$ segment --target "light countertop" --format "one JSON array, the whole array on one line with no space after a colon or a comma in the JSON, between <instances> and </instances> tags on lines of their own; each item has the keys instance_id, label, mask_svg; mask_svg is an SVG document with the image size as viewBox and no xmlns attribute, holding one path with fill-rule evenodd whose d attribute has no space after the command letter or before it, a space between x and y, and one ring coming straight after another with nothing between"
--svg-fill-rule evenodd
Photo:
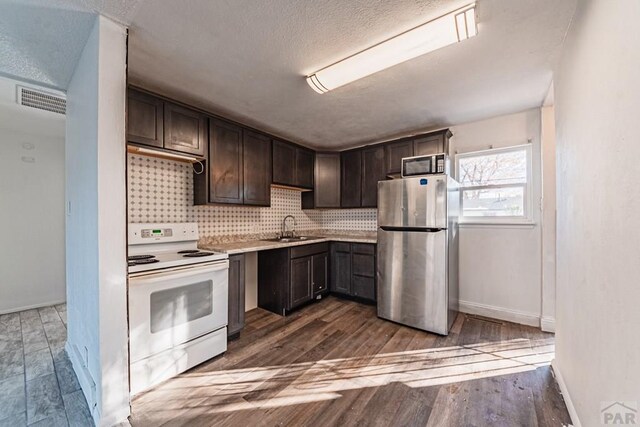
<instances>
[{"instance_id":1,"label":"light countertop","mask_svg":"<svg viewBox=\"0 0 640 427\"><path fill-rule=\"evenodd\" d=\"M235 254L275 249L312 244L316 243L336 241L342 242L361 243L375 244L377 241L375 233L361 233L357 235L343 234L330 234L308 233L301 232L300 234L310 238L306 240L290 242L283 242L269 241L258 239L253 240L223 241L218 242L210 241L200 242L198 246L200 249L230 254Z\"/></svg>"}]
</instances>

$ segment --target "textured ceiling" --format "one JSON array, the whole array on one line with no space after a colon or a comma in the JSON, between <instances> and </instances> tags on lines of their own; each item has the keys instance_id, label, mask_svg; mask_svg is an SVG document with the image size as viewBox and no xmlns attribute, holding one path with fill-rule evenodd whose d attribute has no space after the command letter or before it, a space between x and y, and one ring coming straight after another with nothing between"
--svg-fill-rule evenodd
<instances>
[{"instance_id":1,"label":"textured ceiling","mask_svg":"<svg viewBox=\"0 0 640 427\"><path fill-rule=\"evenodd\" d=\"M124 0L0 0L0 74L5 76L33 82L58 89L66 89L94 22L96 13L102 13L121 23L127 24L140 1Z\"/></svg>"},{"instance_id":2,"label":"textured ceiling","mask_svg":"<svg viewBox=\"0 0 640 427\"><path fill-rule=\"evenodd\" d=\"M428 54L322 95L317 94L307 86L303 76L436 16L468 1L434 0L349 0L272 0L265 2L246 0L220 1L190 0L186 2L142 2L131 22L129 63L131 80L152 89L160 90L316 148L343 148L419 130L466 122L540 106L550 84L552 63L558 52L575 7L575 0L477 0L479 35L472 39Z\"/></svg>"},{"instance_id":3,"label":"textured ceiling","mask_svg":"<svg viewBox=\"0 0 640 427\"><path fill-rule=\"evenodd\" d=\"M469 1L447 0L273 0L258 2L250 0L118 1L94 0L20 0L21 8L54 10L50 16L42 12L41 24L52 23L49 32L30 25L31 12L16 12L16 2L0 0L0 71L13 67L33 80L48 78L50 86L65 87L89 29L83 18L88 12L99 12L130 26L129 65L130 81L316 148L343 148L406 134L527 109L541 105L551 80L551 70L576 5L576 0L477 0L479 36L423 56L319 96L307 86L303 76ZM73 25L59 25L67 13L80 17ZM13 14L5 19L5 9Z\"/></svg>"}]
</instances>

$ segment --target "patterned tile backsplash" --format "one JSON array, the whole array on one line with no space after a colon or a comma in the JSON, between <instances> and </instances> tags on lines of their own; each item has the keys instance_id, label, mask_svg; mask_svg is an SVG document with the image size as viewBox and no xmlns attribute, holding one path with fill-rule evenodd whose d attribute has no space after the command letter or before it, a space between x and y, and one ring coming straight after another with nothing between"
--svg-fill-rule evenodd
<instances>
[{"instance_id":1,"label":"patterned tile backsplash","mask_svg":"<svg viewBox=\"0 0 640 427\"><path fill-rule=\"evenodd\" d=\"M289 214L293 215L297 222L296 230L314 230L323 229L339 231L375 231L377 223L377 211L372 209L326 210L301 210L301 192L277 188L271 188L271 207L262 208L238 206L193 206L193 170L190 164L143 156L128 154L128 217L130 223L163 222L198 222L201 236L219 236L270 233L275 233L281 230L282 219Z\"/></svg>"}]
</instances>

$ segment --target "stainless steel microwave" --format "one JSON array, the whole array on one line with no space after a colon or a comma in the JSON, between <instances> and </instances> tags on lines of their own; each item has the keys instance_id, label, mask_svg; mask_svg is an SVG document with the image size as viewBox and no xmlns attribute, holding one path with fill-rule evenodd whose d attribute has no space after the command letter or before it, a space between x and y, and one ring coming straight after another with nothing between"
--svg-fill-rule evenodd
<instances>
[{"instance_id":1,"label":"stainless steel microwave","mask_svg":"<svg viewBox=\"0 0 640 427\"><path fill-rule=\"evenodd\" d=\"M401 173L402 177L407 177L423 175L438 174L449 174L449 156L443 153L442 154L428 155L409 157L402 159L402 168Z\"/></svg>"}]
</instances>

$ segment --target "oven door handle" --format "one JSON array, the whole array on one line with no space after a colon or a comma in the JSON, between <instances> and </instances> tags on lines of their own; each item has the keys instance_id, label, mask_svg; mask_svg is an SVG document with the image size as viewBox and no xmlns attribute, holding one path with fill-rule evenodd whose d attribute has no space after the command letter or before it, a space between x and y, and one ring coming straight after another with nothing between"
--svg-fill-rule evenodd
<instances>
[{"instance_id":1,"label":"oven door handle","mask_svg":"<svg viewBox=\"0 0 640 427\"><path fill-rule=\"evenodd\" d=\"M150 283L165 280L169 277L180 278L198 274L225 270L229 268L229 260L224 260L222 261L217 261L204 264L200 264L196 266L190 265L170 268L163 270L159 270L147 272L143 272L128 274L131 279L145 280L145 282Z\"/></svg>"}]
</instances>

